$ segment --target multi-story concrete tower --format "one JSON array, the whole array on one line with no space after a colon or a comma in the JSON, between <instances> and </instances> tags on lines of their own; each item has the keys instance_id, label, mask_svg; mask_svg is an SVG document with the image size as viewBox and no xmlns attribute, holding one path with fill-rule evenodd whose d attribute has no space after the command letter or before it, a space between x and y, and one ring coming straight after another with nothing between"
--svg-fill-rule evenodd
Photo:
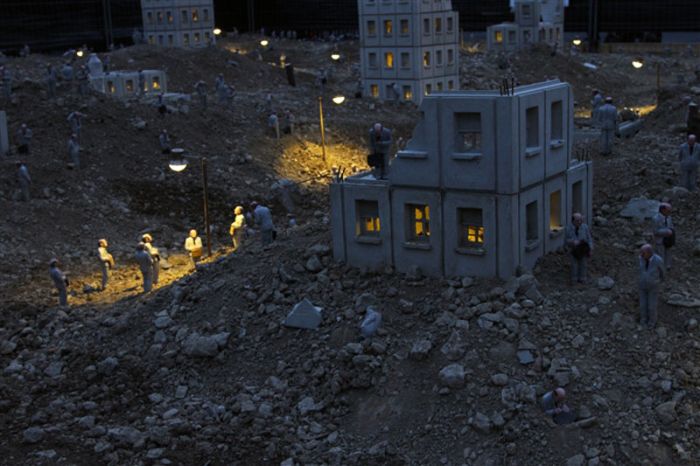
<instances>
[{"instance_id":1,"label":"multi-story concrete tower","mask_svg":"<svg viewBox=\"0 0 700 466\"><path fill-rule=\"evenodd\" d=\"M361 70L364 94L386 100L412 101L419 105L424 96L434 91L459 90L459 24L458 13L452 10L451 0L358 0L361 53Z\"/></svg>"},{"instance_id":2,"label":"multi-story concrete tower","mask_svg":"<svg viewBox=\"0 0 700 466\"><path fill-rule=\"evenodd\" d=\"M569 0L511 0L511 8L514 12L515 22L502 23L491 26L487 30L487 42L489 50L513 50L536 43L544 43L550 45L562 45L564 29L564 10L569 4Z\"/></svg>"},{"instance_id":3,"label":"multi-story concrete tower","mask_svg":"<svg viewBox=\"0 0 700 466\"><path fill-rule=\"evenodd\" d=\"M148 44L155 45L177 47L201 47L209 45L215 41L215 37L213 33L214 25L214 11L213 0L141 0L143 21L144 37Z\"/></svg>"}]
</instances>

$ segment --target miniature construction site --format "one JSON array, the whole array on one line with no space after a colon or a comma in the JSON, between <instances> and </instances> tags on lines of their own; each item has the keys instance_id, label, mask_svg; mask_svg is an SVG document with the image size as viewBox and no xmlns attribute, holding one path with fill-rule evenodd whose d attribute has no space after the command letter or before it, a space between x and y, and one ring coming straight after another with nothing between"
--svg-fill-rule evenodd
<instances>
[{"instance_id":1,"label":"miniature construction site","mask_svg":"<svg viewBox=\"0 0 700 466\"><path fill-rule=\"evenodd\" d=\"M128 43L110 48L75 45L61 52L25 47L0 53L0 310L0 465L444 465L495 466L700 465L700 217L697 178L700 154L694 135L700 131L700 42L611 42L595 46L586 33L566 32L565 16L577 0L514 0L507 9L510 19L473 34L460 28L469 8L448 0L346 0L357 4L354 32L306 35L294 30L224 28L211 0L141 0L141 19Z\"/></svg>"}]
</instances>

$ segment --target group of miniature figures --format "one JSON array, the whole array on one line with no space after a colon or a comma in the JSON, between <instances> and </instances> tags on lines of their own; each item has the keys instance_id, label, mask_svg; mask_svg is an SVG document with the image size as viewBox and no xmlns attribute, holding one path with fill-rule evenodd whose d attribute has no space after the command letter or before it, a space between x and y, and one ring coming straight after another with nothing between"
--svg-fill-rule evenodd
<instances>
[{"instance_id":1,"label":"group of miniature figures","mask_svg":"<svg viewBox=\"0 0 700 466\"><path fill-rule=\"evenodd\" d=\"M237 252L246 238L252 233L248 225L254 225L259 229L262 245L266 246L272 243L276 238L276 232L270 209L253 201L250 205L249 213L244 213L244 208L239 205L234 208L234 220L231 225L229 231L232 241L232 252ZM143 292L150 292L154 285L158 285L162 258L160 251L153 243L153 237L150 233L146 233L141 236L141 241L137 244L134 258L139 268L142 278ZM108 242L106 238L98 239L97 258L101 273L101 292L106 289L112 272L116 265L114 257L108 250ZM67 305L67 301L69 281L66 275L59 267L60 263L56 257L49 261L49 273L58 294L59 304L63 306ZM196 270L198 262L203 258L203 243L196 230L192 229L185 241L184 246L190 260L192 270Z\"/></svg>"}]
</instances>

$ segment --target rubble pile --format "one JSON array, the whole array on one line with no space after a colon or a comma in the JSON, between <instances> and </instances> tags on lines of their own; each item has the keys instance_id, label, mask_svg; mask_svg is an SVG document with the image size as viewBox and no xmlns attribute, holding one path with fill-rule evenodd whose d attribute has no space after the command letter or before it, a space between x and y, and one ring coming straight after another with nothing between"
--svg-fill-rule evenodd
<instances>
[{"instance_id":1,"label":"rubble pile","mask_svg":"<svg viewBox=\"0 0 700 466\"><path fill-rule=\"evenodd\" d=\"M699 265L697 194L672 187L678 174L672 163L682 136L665 113L682 99L683 89L663 100L636 137L618 143L612 157L602 157L591 147L596 166L593 220L588 218L596 241L588 285L568 286L569 257L562 253L546 255L533 271L505 282L467 277L443 279L351 268L332 262L326 189L330 171L319 158L312 77L290 89L270 63L220 49L199 54L173 51L170 86L186 92L202 69L214 77L221 69L238 90L233 110L217 107L161 116L146 103L114 101L97 95L84 102L71 95L53 103L45 102L33 72L35 61L11 63L27 72L8 111L13 131L23 118L34 128L36 143L27 159L38 191L27 205L12 200L13 170L0 175L0 203L7 217L0 227L3 248L0 326L0 394L3 464L198 464L205 457L210 464L501 465L696 464L699 460L700 406L696 394L700 380L697 293L692 279ZM651 233L645 220L620 214L632 198L671 199L678 233L674 269L663 287L659 326L650 332L637 327L636 251ZM183 273L188 260L180 254L185 231L201 222L198 164L179 174L167 172L167 158L159 154L157 136L163 124L191 152L209 157L211 210L218 252L194 274ZM372 120L391 122L407 138L419 112L410 106L350 99L350 104L328 110L331 142L343 152L331 152L332 165L364 168L362 139ZM296 226L280 223L278 240L268 249L249 239L235 256L225 254L232 205L263 198L281 219L286 211L272 188L286 178L297 183ZM138 277L130 262L131 247L143 230L151 232L170 266L160 275L165 284L148 295L137 294ZM255 81L266 81L278 101L295 105L301 134L276 142L266 128L265 90L256 89ZM85 171L66 171L62 157L65 115L77 106L85 113ZM538 406L538 397L557 386L565 386L577 417L573 425L552 427ZM74 272L70 309L55 308L45 265L50 255L60 256ZM87 287L98 280L92 252L101 236L107 236L119 266L112 281L122 285L101 294ZM325 44L287 42L283 50L303 71L330 50ZM144 47L114 52L113 63L134 61L133 68L155 68L167 56ZM328 92L350 92L357 78L350 45ZM498 83L501 72L493 56L464 54L464 60L481 61L485 79ZM599 57L612 70L605 78L622 90L624 74L613 55ZM514 57L518 75L540 80L552 74ZM570 79L578 94L594 78L572 65ZM559 55L549 59L564 70L573 58ZM653 75L649 77L639 89L654 89ZM624 99L645 98L630 88ZM137 118L145 123L141 129L128 123Z\"/></svg>"}]
</instances>

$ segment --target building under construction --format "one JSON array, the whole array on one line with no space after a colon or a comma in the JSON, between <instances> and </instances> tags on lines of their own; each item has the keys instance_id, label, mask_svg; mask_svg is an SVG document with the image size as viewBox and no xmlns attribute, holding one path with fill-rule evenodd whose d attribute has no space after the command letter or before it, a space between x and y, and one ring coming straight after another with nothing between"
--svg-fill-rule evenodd
<instances>
[{"instance_id":1,"label":"building under construction","mask_svg":"<svg viewBox=\"0 0 700 466\"><path fill-rule=\"evenodd\" d=\"M86 43L96 48L102 48L113 42L117 45L130 43L133 30L143 25L139 0L3 0L0 18L0 49L6 52L17 51L25 42L35 49L57 49L76 46ZM217 26L225 30L236 28L241 31L254 30L295 30L301 35L314 35L327 31L357 32L357 2L349 0L219 0L214 2ZM597 22L600 32L611 33L618 40L636 40L662 37L660 32L689 31L700 31L700 2L695 0L621 0L606 2L600 0L571 0L566 12L565 31L585 32L589 29L591 5L597 5ZM485 31L488 26L513 19L508 0L453 0L453 6L459 13L461 30L469 31Z\"/></svg>"}]
</instances>

